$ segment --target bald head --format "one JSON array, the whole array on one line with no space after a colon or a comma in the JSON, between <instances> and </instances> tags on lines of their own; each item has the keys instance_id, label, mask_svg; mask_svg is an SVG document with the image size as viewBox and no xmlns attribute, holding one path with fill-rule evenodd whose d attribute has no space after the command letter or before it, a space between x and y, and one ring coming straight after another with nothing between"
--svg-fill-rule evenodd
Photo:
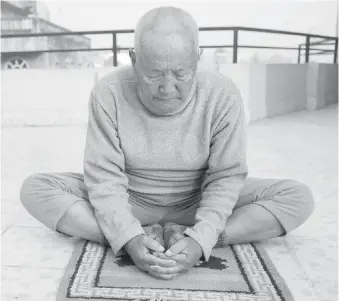
<instances>
[{"instance_id":1,"label":"bald head","mask_svg":"<svg viewBox=\"0 0 339 301\"><path fill-rule=\"evenodd\" d=\"M176 44L181 43L189 50L198 53L199 49L198 32L199 34L198 27L192 16L185 11L181 9L173 7L160 7L148 11L139 21L135 30L135 50L137 53L143 51L148 48L152 48L157 47L166 40L169 42L169 46L177 47Z\"/></svg>"},{"instance_id":2,"label":"bald head","mask_svg":"<svg viewBox=\"0 0 339 301\"><path fill-rule=\"evenodd\" d=\"M165 115L173 114L184 108L190 99L190 95L193 90L196 71L199 59L198 30L198 26L192 17L186 12L180 9L172 7L161 7L148 11L140 20L135 31L135 52L130 52L133 65L139 80L137 89L139 97L143 104L154 114Z\"/></svg>"}]
</instances>

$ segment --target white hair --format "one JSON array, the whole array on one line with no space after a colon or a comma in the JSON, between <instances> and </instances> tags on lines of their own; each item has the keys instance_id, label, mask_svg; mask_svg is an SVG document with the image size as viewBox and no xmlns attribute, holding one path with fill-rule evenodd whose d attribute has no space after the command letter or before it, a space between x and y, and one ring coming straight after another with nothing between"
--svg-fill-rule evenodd
<instances>
[{"instance_id":1,"label":"white hair","mask_svg":"<svg viewBox=\"0 0 339 301\"><path fill-rule=\"evenodd\" d=\"M142 16L137 25L135 31L134 46L136 53L140 52L144 45L144 38L150 34L158 34L169 35L174 33L179 34L185 37L187 42L191 46L193 51L199 52L199 29L196 22L190 14L180 8L170 7L159 7L149 11L144 15Z\"/></svg>"}]
</instances>

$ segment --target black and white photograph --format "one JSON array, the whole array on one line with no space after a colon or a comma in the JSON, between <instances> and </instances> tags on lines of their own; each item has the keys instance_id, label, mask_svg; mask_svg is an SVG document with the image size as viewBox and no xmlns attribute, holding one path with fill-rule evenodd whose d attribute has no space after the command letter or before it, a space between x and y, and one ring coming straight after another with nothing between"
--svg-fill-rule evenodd
<instances>
[{"instance_id":1,"label":"black and white photograph","mask_svg":"<svg viewBox=\"0 0 339 301\"><path fill-rule=\"evenodd\" d=\"M338 301L338 1L268 0L186 1L63 0L1 1L1 301Z\"/></svg>"}]
</instances>

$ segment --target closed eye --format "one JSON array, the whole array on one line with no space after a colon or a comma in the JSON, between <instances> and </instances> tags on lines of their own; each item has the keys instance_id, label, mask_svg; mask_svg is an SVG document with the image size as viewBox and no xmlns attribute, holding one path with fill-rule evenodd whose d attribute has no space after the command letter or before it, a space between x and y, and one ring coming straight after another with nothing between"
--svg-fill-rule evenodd
<instances>
[{"instance_id":1,"label":"closed eye","mask_svg":"<svg viewBox=\"0 0 339 301\"><path fill-rule=\"evenodd\" d=\"M147 75L148 78L152 78L152 79L161 77L161 74L153 74L151 75Z\"/></svg>"},{"instance_id":2,"label":"closed eye","mask_svg":"<svg viewBox=\"0 0 339 301\"><path fill-rule=\"evenodd\" d=\"M157 75L153 76L148 76L148 78L154 79L155 78L159 78L160 76L161 75Z\"/></svg>"},{"instance_id":3,"label":"closed eye","mask_svg":"<svg viewBox=\"0 0 339 301\"><path fill-rule=\"evenodd\" d=\"M180 73L179 74L175 74L176 76L184 78L183 77L189 76L187 75L189 74L184 74Z\"/></svg>"},{"instance_id":4,"label":"closed eye","mask_svg":"<svg viewBox=\"0 0 339 301\"><path fill-rule=\"evenodd\" d=\"M177 79L182 80L188 80L190 76L190 73L176 73L175 75Z\"/></svg>"}]
</instances>

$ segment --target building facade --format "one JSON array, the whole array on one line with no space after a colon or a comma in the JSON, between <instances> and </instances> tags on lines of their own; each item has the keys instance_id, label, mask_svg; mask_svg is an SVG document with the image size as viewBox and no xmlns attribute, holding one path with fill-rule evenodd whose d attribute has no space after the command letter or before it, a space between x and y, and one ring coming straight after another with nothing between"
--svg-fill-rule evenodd
<instances>
[{"instance_id":1,"label":"building facade","mask_svg":"<svg viewBox=\"0 0 339 301\"><path fill-rule=\"evenodd\" d=\"M1 69L52 68L73 68L92 67L95 60L95 54L87 51L79 52L44 52L41 50L66 49L91 49L91 41L88 37L71 35L67 36L53 36L33 37L1 38ZM5 1L1 0L1 35L12 34L42 33L65 32L71 31L50 21L48 7L41 1Z\"/></svg>"}]
</instances>

